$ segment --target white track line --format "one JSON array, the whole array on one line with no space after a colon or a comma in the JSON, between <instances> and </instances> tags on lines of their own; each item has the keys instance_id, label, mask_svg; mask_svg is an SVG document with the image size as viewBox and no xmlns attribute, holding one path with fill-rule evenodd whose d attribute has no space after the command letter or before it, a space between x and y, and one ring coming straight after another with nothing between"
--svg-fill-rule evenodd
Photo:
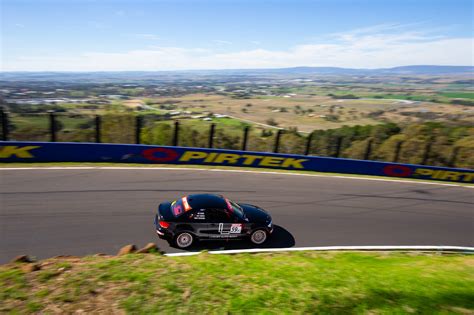
<instances>
[{"instance_id":1,"label":"white track line","mask_svg":"<svg viewBox=\"0 0 474 315\"><path fill-rule=\"evenodd\" d=\"M258 249L260 248L237 250L226 250L208 251L209 254L229 254L252 253L282 252L305 251L422 251L455 252L474 254L474 247L446 246L326 246L324 247L304 247L282 248L266 248ZM166 253L165 256L175 257L199 255L204 252L199 252Z\"/></svg>"},{"instance_id":2,"label":"white track line","mask_svg":"<svg viewBox=\"0 0 474 315\"><path fill-rule=\"evenodd\" d=\"M316 177L324 177L348 179L365 180L375 181L394 182L416 184L437 185L459 187L474 188L474 185L467 186L454 183L449 183L429 181L419 180L408 180L389 178L378 178L364 177L364 175L358 176L333 175L315 174L296 173L282 172L243 170L215 169L200 168L172 167L92 167L94 166L76 167L72 166L70 167L0 167L0 171L21 170L98 170L150 170L195 171L227 172L244 173L270 174L277 175L303 176ZM464 184L470 184L469 182Z\"/></svg>"}]
</instances>

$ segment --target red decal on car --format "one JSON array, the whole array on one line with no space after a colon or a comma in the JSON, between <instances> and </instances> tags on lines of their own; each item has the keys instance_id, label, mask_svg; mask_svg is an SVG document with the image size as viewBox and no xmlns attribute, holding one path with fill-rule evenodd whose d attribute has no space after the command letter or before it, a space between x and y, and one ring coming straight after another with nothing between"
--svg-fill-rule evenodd
<instances>
[{"instance_id":1,"label":"red decal on car","mask_svg":"<svg viewBox=\"0 0 474 315\"><path fill-rule=\"evenodd\" d=\"M192 209L187 200L187 197L183 197L182 199L185 210L186 211L188 211Z\"/></svg>"},{"instance_id":2,"label":"red decal on car","mask_svg":"<svg viewBox=\"0 0 474 315\"><path fill-rule=\"evenodd\" d=\"M233 210L233 209L228 199L226 198L224 198L227 205L228 209L232 214Z\"/></svg>"}]
</instances>

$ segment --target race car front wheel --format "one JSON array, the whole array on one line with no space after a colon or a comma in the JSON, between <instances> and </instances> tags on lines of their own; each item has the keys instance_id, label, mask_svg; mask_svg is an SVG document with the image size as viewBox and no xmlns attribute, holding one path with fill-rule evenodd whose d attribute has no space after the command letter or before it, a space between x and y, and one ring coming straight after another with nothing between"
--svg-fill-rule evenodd
<instances>
[{"instance_id":1,"label":"race car front wheel","mask_svg":"<svg viewBox=\"0 0 474 315\"><path fill-rule=\"evenodd\" d=\"M177 234L175 238L175 243L177 247L182 248L187 248L191 246L193 244L194 238L192 234L188 232L181 232Z\"/></svg>"},{"instance_id":2,"label":"race car front wheel","mask_svg":"<svg viewBox=\"0 0 474 315\"><path fill-rule=\"evenodd\" d=\"M266 241L267 237L267 232L261 229L260 229L253 231L250 237L251 242L258 245L262 244Z\"/></svg>"}]
</instances>

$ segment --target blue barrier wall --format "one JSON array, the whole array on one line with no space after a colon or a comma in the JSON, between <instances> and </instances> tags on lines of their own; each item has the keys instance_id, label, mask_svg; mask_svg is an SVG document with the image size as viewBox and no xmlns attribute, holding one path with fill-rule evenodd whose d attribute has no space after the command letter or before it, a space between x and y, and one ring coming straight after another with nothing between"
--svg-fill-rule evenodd
<instances>
[{"instance_id":1,"label":"blue barrier wall","mask_svg":"<svg viewBox=\"0 0 474 315\"><path fill-rule=\"evenodd\" d=\"M0 162L103 162L126 163L172 164L216 165L281 169L369 175L410 178L469 183L474 183L474 170L382 162L336 158L259 152L196 148L141 145L115 144L28 142L0 142Z\"/></svg>"}]
</instances>

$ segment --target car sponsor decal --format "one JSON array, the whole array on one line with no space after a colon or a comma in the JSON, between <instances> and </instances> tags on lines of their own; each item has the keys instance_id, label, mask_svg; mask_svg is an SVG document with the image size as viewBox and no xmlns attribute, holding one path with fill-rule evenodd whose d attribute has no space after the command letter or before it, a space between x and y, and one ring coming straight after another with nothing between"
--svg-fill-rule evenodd
<instances>
[{"instance_id":1,"label":"car sponsor decal","mask_svg":"<svg viewBox=\"0 0 474 315\"><path fill-rule=\"evenodd\" d=\"M232 224L230 229L230 233L241 233L242 229L242 224Z\"/></svg>"},{"instance_id":2,"label":"car sponsor decal","mask_svg":"<svg viewBox=\"0 0 474 315\"><path fill-rule=\"evenodd\" d=\"M219 225L218 232L223 235L234 234L240 234L242 230L242 224L231 224L230 228L229 229L225 229L224 227L224 223L219 223Z\"/></svg>"},{"instance_id":3,"label":"car sponsor decal","mask_svg":"<svg viewBox=\"0 0 474 315\"><path fill-rule=\"evenodd\" d=\"M205 220L205 212L203 209L201 210L194 215L193 218L196 220Z\"/></svg>"},{"instance_id":4,"label":"car sponsor decal","mask_svg":"<svg viewBox=\"0 0 474 315\"><path fill-rule=\"evenodd\" d=\"M186 211L190 211L192 209L190 205L188 204L187 197L183 197L182 200L184 206L184 210Z\"/></svg>"},{"instance_id":5,"label":"car sponsor decal","mask_svg":"<svg viewBox=\"0 0 474 315\"><path fill-rule=\"evenodd\" d=\"M178 216L182 214L183 212L182 206L180 204L176 204L176 201L174 201L171 206L172 211L175 216Z\"/></svg>"}]
</instances>

